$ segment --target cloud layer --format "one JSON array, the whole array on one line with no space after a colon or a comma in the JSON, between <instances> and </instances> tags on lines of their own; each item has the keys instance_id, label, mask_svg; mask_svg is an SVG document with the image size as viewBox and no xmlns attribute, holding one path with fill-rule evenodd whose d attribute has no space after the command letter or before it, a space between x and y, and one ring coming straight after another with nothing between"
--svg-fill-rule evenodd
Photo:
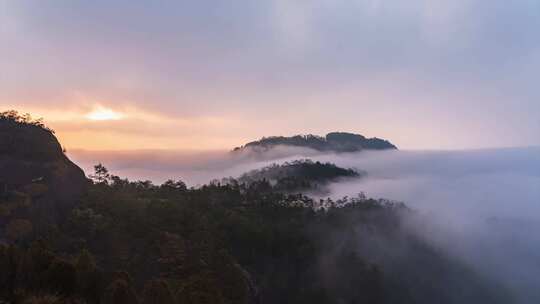
<instances>
[{"instance_id":1,"label":"cloud layer","mask_svg":"<svg viewBox=\"0 0 540 304\"><path fill-rule=\"evenodd\" d=\"M540 236L537 232L540 227L540 147L506 149L451 151L405 151L367 152L348 154L322 154L309 150L280 148L263 157L256 157L250 154L232 155L226 151L218 151L203 153L184 152L180 153L154 151L94 154L75 151L72 156L87 166L100 159L117 174L140 178L145 177L160 181L170 178L181 178L191 185L202 184L212 179L238 175L254 168L259 168L273 162L280 163L289 160L307 157L316 160L333 162L340 166L367 171L367 176L357 180L332 184L330 188L332 197L353 196L364 191L368 196L386 198L405 202L415 212L404 220L410 230L446 253L468 264L482 275L489 277L508 288L524 303L540 302L540 286L537 279L538 271L537 266L540 262Z\"/></svg>"},{"instance_id":2,"label":"cloud layer","mask_svg":"<svg viewBox=\"0 0 540 304\"><path fill-rule=\"evenodd\" d=\"M537 266L540 262L540 236L536 233L540 227L540 148L436 152L395 152L342 156L326 156L322 158L343 165L366 169L369 175L365 179L352 182L335 184L331 187L334 196L353 195L359 191L365 191L369 196L382 197L403 201L415 211L414 215L406 219L409 229L453 257L462 260L481 274L493 279L514 293L520 303L532 303L540 300Z\"/></svg>"},{"instance_id":3,"label":"cloud layer","mask_svg":"<svg viewBox=\"0 0 540 304\"><path fill-rule=\"evenodd\" d=\"M463 148L538 145L540 96L536 87L536 75L540 65L540 4L531 0L505 1L451 0L437 1L325 0L303 1L162 1L159 5L149 1L52 1L8 1L0 3L0 41L6 48L0 48L0 107L12 107L42 115L49 110L82 109L99 105L118 110L129 108L167 118L197 122L190 125L201 146L223 148L270 134L323 133L336 130L352 131L392 139L398 146L408 148ZM85 147L74 141L73 131L56 117L48 120L70 148L103 149L141 149L138 141L125 141L116 146L112 139L99 146ZM220 130L227 129L228 123L213 125L204 119L241 122L242 127L237 127L225 138ZM187 134L168 134L154 145L164 149ZM114 127L116 139L132 136L128 127ZM81 119L72 119L71 124L85 124ZM185 148L197 143L185 140ZM117 124L133 124L128 119ZM153 136L142 134L149 141Z\"/></svg>"}]
</instances>

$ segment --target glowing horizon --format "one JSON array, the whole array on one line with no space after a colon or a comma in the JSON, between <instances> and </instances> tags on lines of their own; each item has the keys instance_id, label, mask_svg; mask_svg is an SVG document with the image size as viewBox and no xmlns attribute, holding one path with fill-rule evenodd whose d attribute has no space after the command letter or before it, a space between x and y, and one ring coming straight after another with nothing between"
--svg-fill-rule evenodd
<instances>
[{"instance_id":1,"label":"glowing horizon","mask_svg":"<svg viewBox=\"0 0 540 304\"><path fill-rule=\"evenodd\" d=\"M118 120L119 120L125 117L125 115L114 111L110 109L106 108L100 107L85 115L86 118L90 120L97 121Z\"/></svg>"},{"instance_id":2,"label":"glowing horizon","mask_svg":"<svg viewBox=\"0 0 540 304\"><path fill-rule=\"evenodd\" d=\"M333 131L345 131L384 138L404 149L464 149L540 145L540 93L536 88L537 72L540 68L540 4L522 0L509 3L501 0L480 3L470 0L428 2L416 0L399 3L367 0L334 2L321 0L299 3L287 1L189 2L170 2L159 7L146 3L102 2L90 4L76 0L65 5L48 5L47 1L33 2L7 0L0 4L0 42L11 47L0 49L0 110L14 109L44 118L68 149L127 150L145 147L160 149L226 149L267 135L324 134Z\"/></svg>"}]
</instances>

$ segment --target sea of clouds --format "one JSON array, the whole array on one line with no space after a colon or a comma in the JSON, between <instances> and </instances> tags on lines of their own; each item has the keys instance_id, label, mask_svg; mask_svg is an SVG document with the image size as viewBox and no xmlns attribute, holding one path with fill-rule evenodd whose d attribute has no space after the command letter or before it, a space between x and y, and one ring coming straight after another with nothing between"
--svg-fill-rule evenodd
<instances>
[{"instance_id":1,"label":"sea of clouds","mask_svg":"<svg viewBox=\"0 0 540 304\"><path fill-rule=\"evenodd\" d=\"M115 174L132 179L151 180L158 183L170 178L180 178L192 186L201 185L211 180L229 176L236 177L247 171L273 163L278 163L301 158L309 158L367 172L367 176L357 179L337 182L329 185L330 197L354 196L363 191L368 197L383 198L405 202L413 211L414 216L404 219L409 229L433 245L469 265L480 273L497 281L514 292L523 303L540 303L540 234L540 147L451 151L381 151L339 154L323 154L311 150L279 147L263 155L250 152L234 153L226 151L196 152L174 152L152 151L126 152L92 152L76 151L69 155L89 173L93 164L101 162Z\"/></svg>"}]
</instances>

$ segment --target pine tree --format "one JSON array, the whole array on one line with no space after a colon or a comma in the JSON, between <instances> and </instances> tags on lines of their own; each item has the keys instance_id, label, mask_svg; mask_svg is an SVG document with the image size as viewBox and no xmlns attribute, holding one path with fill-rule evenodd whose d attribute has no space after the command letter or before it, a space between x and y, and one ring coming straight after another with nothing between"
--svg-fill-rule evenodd
<instances>
[{"instance_id":1,"label":"pine tree","mask_svg":"<svg viewBox=\"0 0 540 304\"><path fill-rule=\"evenodd\" d=\"M138 300L136 295L134 291L126 281L121 279L116 279L108 286L103 297L102 304L137 304Z\"/></svg>"},{"instance_id":2,"label":"pine tree","mask_svg":"<svg viewBox=\"0 0 540 304\"><path fill-rule=\"evenodd\" d=\"M93 174L89 176L95 183L100 184L108 184L109 178L110 180L110 175L108 169L100 163L94 166L94 174Z\"/></svg>"},{"instance_id":3,"label":"pine tree","mask_svg":"<svg viewBox=\"0 0 540 304\"><path fill-rule=\"evenodd\" d=\"M174 304L175 300L173 295L168 284L166 280L151 280L145 284L143 295L143 304Z\"/></svg>"},{"instance_id":4,"label":"pine tree","mask_svg":"<svg viewBox=\"0 0 540 304\"><path fill-rule=\"evenodd\" d=\"M75 265L77 276L77 287L79 295L88 300L95 303L99 302L99 296L102 292L101 291L102 287L101 280L101 273L98 269L95 262L94 258L90 252L86 250L82 250L76 260Z\"/></svg>"},{"instance_id":5,"label":"pine tree","mask_svg":"<svg viewBox=\"0 0 540 304\"><path fill-rule=\"evenodd\" d=\"M49 268L47 272L47 284L50 290L64 296L69 296L74 294L76 290L77 284L77 275L76 270L74 265L64 260L60 259L56 259Z\"/></svg>"}]
</instances>

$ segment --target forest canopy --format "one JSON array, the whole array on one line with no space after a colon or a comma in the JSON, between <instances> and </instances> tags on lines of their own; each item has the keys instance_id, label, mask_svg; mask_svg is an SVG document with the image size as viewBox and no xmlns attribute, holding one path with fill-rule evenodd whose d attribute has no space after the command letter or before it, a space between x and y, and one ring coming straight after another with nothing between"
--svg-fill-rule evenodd
<instances>
[{"instance_id":1,"label":"forest canopy","mask_svg":"<svg viewBox=\"0 0 540 304\"><path fill-rule=\"evenodd\" d=\"M0 149L0 164L12 166L0 174L0 300L9 303L84 303L247 304L302 303L316 304L361 303L513 303L513 295L488 278L481 276L467 265L451 258L409 230L406 222L416 214L400 202L369 198L362 194L352 197L316 199L308 194L329 182L344 178L362 178L364 172L309 160L298 160L256 169L237 178L229 178L189 189L181 179L169 180L160 185L147 181L132 181L114 174L100 163L88 177L62 153L54 135L27 128L46 128L41 121L15 112L4 112L0 121L10 125L3 140L14 148ZM14 129L32 132L9 132ZM35 150L45 144L45 150Z\"/></svg>"},{"instance_id":2,"label":"forest canopy","mask_svg":"<svg viewBox=\"0 0 540 304\"><path fill-rule=\"evenodd\" d=\"M34 126L42 129L54 134L54 130L45 125L43 118L39 118L35 119L29 113L22 114L15 110L7 110L9 111L0 112L0 122L8 123L14 125L23 125Z\"/></svg>"}]
</instances>

